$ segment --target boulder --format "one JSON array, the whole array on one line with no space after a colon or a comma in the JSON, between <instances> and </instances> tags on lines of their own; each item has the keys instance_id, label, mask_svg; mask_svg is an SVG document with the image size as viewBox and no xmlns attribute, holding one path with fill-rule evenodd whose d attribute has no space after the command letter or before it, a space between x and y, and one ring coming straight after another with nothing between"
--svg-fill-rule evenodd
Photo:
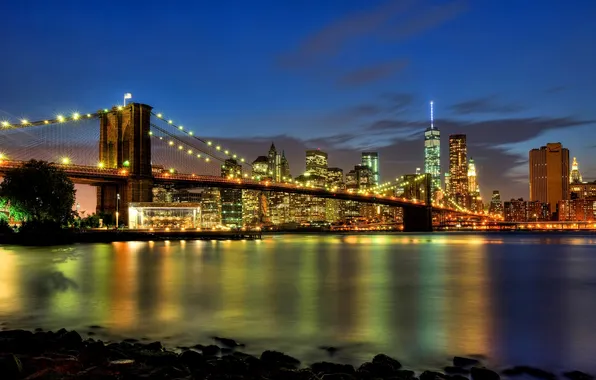
<instances>
[{"instance_id":1,"label":"boulder","mask_svg":"<svg viewBox=\"0 0 596 380\"><path fill-rule=\"evenodd\" d=\"M204 360L203 355L197 352L192 350L190 350L183 352L179 357L181 362L189 368L193 369L199 367L204 364Z\"/></svg>"},{"instance_id":2,"label":"boulder","mask_svg":"<svg viewBox=\"0 0 596 380\"><path fill-rule=\"evenodd\" d=\"M280 352L267 350L262 353L260 359L263 363L273 367L280 368L295 369L300 365L300 361L290 356Z\"/></svg>"},{"instance_id":3,"label":"boulder","mask_svg":"<svg viewBox=\"0 0 596 380\"><path fill-rule=\"evenodd\" d=\"M500 378L499 374L493 371L486 368L480 367L472 367L471 370L471 376L472 380L500 380Z\"/></svg>"},{"instance_id":4,"label":"boulder","mask_svg":"<svg viewBox=\"0 0 596 380\"><path fill-rule=\"evenodd\" d=\"M220 353L220 349L218 346L214 345L209 345L207 346L202 346L201 350L204 356L214 356Z\"/></svg>"},{"instance_id":5,"label":"boulder","mask_svg":"<svg viewBox=\"0 0 596 380\"><path fill-rule=\"evenodd\" d=\"M453 366L445 366L444 369L445 373L450 374L456 374L467 375L471 372L469 370L464 368Z\"/></svg>"},{"instance_id":6,"label":"boulder","mask_svg":"<svg viewBox=\"0 0 596 380\"><path fill-rule=\"evenodd\" d=\"M356 372L353 366L348 364L341 364L325 362L317 362L310 365L311 370L316 374L322 375L327 374L337 374L341 373L350 374L355 374Z\"/></svg>"},{"instance_id":7,"label":"boulder","mask_svg":"<svg viewBox=\"0 0 596 380\"><path fill-rule=\"evenodd\" d=\"M470 367L479 365L481 363L476 359L463 357L455 356L453 359L453 365L456 367Z\"/></svg>"},{"instance_id":8,"label":"boulder","mask_svg":"<svg viewBox=\"0 0 596 380\"><path fill-rule=\"evenodd\" d=\"M441 373L432 371L425 371L419 376L420 380L444 380L448 378L447 376Z\"/></svg>"},{"instance_id":9,"label":"boulder","mask_svg":"<svg viewBox=\"0 0 596 380\"><path fill-rule=\"evenodd\" d=\"M79 354L79 359L85 366L94 365L100 365L106 363L108 360L109 355L109 351L106 347L102 342L94 342L89 344L82 348Z\"/></svg>"},{"instance_id":10,"label":"boulder","mask_svg":"<svg viewBox=\"0 0 596 380\"><path fill-rule=\"evenodd\" d=\"M79 349L81 346L83 341L81 337L77 332L73 330L74 331L69 331L60 335L58 343L60 346L66 349Z\"/></svg>"},{"instance_id":11,"label":"boulder","mask_svg":"<svg viewBox=\"0 0 596 380\"><path fill-rule=\"evenodd\" d=\"M14 355L10 354L8 355L0 356L0 373L3 379L9 380L22 378L21 377L23 370L22 362Z\"/></svg>"},{"instance_id":12,"label":"boulder","mask_svg":"<svg viewBox=\"0 0 596 380\"><path fill-rule=\"evenodd\" d=\"M243 347L246 345L242 344L241 344L232 339L219 337L213 337L213 339L224 346L229 347L227 348Z\"/></svg>"},{"instance_id":13,"label":"boulder","mask_svg":"<svg viewBox=\"0 0 596 380\"><path fill-rule=\"evenodd\" d=\"M525 374L537 378L549 380L553 380L556 379L555 374L538 368L527 366L516 366L511 368L503 370L502 373L508 376L517 376Z\"/></svg>"},{"instance_id":14,"label":"boulder","mask_svg":"<svg viewBox=\"0 0 596 380\"><path fill-rule=\"evenodd\" d=\"M365 362L358 368L357 372L357 376L361 378L388 378L393 376L396 371L393 366L385 362L379 362L375 363L371 362Z\"/></svg>"},{"instance_id":15,"label":"boulder","mask_svg":"<svg viewBox=\"0 0 596 380\"><path fill-rule=\"evenodd\" d=\"M400 362L399 361L384 354L378 354L373 358L372 363L375 364L386 364L390 366L395 370L399 370L402 366Z\"/></svg>"},{"instance_id":16,"label":"boulder","mask_svg":"<svg viewBox=\"0 0 596 380\"><path fill-rule=\"evenodd\" d=\"M569 371L571 372L567 372L563 373L563 377L564 376L571 380L592 380L595 378L591 375L580 371Z\"/></svg>"}]
</instances>

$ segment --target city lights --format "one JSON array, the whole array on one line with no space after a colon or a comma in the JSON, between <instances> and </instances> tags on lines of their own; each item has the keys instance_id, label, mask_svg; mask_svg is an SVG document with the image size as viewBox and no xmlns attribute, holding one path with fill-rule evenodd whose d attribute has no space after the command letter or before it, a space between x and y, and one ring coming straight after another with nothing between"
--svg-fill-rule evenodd
<instances>
[{"instance_id":1,"label":"city lights","mask_svg":"<svg viewBox=\"0 0 596 380\"><path fill-rule=\"evenodd\" d=\"M70 164L70 159L68 157L64 157L61 159L61 163L64 165L66 165Z\"/></svg>"}]
</instances>

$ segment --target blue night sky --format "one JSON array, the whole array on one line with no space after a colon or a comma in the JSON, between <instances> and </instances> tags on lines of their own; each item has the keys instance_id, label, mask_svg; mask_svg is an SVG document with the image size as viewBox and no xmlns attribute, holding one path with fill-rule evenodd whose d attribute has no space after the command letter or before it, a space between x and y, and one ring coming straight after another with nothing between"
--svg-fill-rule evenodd
<instances>
[{"instance_id":1,"label":"blue night sky","mask_svg":"<svg viewBox=\"0 0 596 380\"><path fill-rule=\"evenodd\" d=\"M358 163L360 150L379 150L382 179L388 180L423 166L423 131L428 122L428 102L434 99L436 124L442 131L443 171L447 170L448 134L468 134L468 153L477 163L482 194L486 200L493 189L500 189L504 198L527 197L527 150L560 140L579 160L584 179L596 179L594 152L596 136L596 22L596 0L526 0L426 0L363 0L141 1L45 1L18 0L1 3L0 44L4 57L0 62L0 117L46 118L64 110L92 111L121 102L123 92L132 92L134 101L149 104L181 124L192 125L199 135L217 139L245 154L250 161L267 151L272 141L288 155L293 176L304 170L304 149L319 148L330 153L330 165L348 169Z\"/></svg>"}]
</instances>

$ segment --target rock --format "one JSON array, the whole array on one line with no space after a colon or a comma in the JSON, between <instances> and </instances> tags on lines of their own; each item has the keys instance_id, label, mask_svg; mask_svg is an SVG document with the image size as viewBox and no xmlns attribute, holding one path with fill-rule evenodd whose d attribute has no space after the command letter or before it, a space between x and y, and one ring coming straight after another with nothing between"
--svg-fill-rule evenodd
<instances>
[{"instance_id":1,"label":"rock","mask_svg":"<svg viewBox=\"0 0 596 380\"><path fill-rule=\"evenodd\" d=\"M43 329L41 328L37 328L33 331L36 332L43 332Z\"/></svg>"},{"instance_id":2,"label":"rock","mask_svg":"<svg viewBox=\"0 0 596 380\"><path fill-rule=\"evenodd\" d=\"M134 363L135 365L135 360L131 359L116 359L118 360L113 360L109 362L109 366L116 367L123 367L132 366Z\"/></svg>"},{"instance_id":3,"label":"rock","mask_svg":"<svg viewBox=\"0 0 596 380\"><path fill-rule=\"evenodd\" d=\"M441 373L432 371L425 371L419 376L420 380L443 380L448 379L446 378L448 377Z\"/></svg>"},{"instance_id":4,"label":"rock","mask_svg":"<svg viewBox=\"0 0 596 380\"><path fill-rule=\"evenodd\" d=\"M493 371L486 368L478 367L472 367L471 370L471 376L472 380L500 380L500 378L499 374Z\"/></svg>"},{"instance_id":5,"label":"rock","mask_svg":"<svg viewBox=\"0 0 596 380\"><path fill-rule=\"evenodd\" d=\"M567 372L563 373L564 376L571 380L592 380L595 378L591 375L580 371L569 371L571 372Z\"/></svg>"},{"instance_id":6,"label":"rock","mask_svg":"<svg viewBox=\"0 0 596 380\"><path fill-rule=\"evenodd\" d=\"M79 349L82 343L82 339L80 335L75 331L74 330L65 333L61 335L58 342L61 346L67 349Z\"/></svg>"},{"instance_id":7,"label":"rock","mask_svg":"<svg viewBox=\"0 0 596 380\"><path fill-rule=\"evenodd\" d=\"M217 337L213 337L214 340L229 348L242 347L246 347L244 346L246 345L237 343L235 340L226 338Z\"/></svg>"},{"instance_id":8,"label":"rock","mask_svg":"<svg viewBox=\"0 0 596 380\"><path fill-rule=\"evenodd\" d=\"M109 351L106 347L102 342L93 342L82 348L79 355L79 359L85 366L92 365L100 365L105 363L108 361Z\"/></svg>"},{"instance_id":9,"label":"rock","mask_svg":"<svg viewBox=\"0 0 596 380\"><path fill-rule=\"evenodd\" d=\"M25 380L59 380L64 379L64 378L63 374L58 372L52 368L46 368L32 374L28 376Z\"/></svg>"},{"instance_id":10,"label":"rock","mask_svg":"<svg viewBox=\"0 0 596 380\"><path fill-rule=\"evenodd\" d=\"M189 350L184 352L179 356L181 362L189 368L194 369L192 368L197 368L204 364L204 360L203 355L195 351Z\"/></svg>"},{"instance_id":11,"label":"rock","mask_svg":"<svg viewBox=\"0 0 596 380\"><path fill-rule=\"evenodd\" d=\"M368 362L363 363L357 370L357 376L367 378L375 378L379 377L382 378L386 378L390 377L394 375L396 371L391 365L385 362L379 362L374 363Z\"/></svg>"},{"instance_id":12,"label":"rock","mask_svg":"<svg viewBox=\"0 0 596 380\"><path fill-rule=\"evenodd\" d=\"M525 374L538 378L542 379L553 380L557 377L552 373L538 368L527 366L517 366L505 370L501 372L508 376L517 376Z\"/></svg>"},{"instance_id":13,"label":"rock","mask_svg":"<svg viewBox=\"0 0 596 380\"><path fill-rule=\"evenodd\" d=\"M143 345L144 348L148 350L155 351L164 351L165 349L161 343L162 342L156 341L151 343Z\"/></svg>"},{"instance_id":14,"label":"rock","mask_svg":"<svg viewBox=\"0 0 596 380\"><path fill-rule=\"evenodd\" d=\"M340 373L353 374L357 373L352 365L344 364L340 364L325 362L315 362L310 367L313 372L320 375L327 374L335 374Z\"/></svg>"},{"instance_id":15,"label":"rock","mask_svg":"<svg viewBox=\"0 0 596 380\"><path fill-rule=\"evenodd\" d=\"M92 325L87 328L94 329L101 329L104 327L97 325Z\"/></svg>"},{"instance_id":16,"label":"rock","mask_svg":"<svg viewBox=\"0 0 596 380\"><path fill-rule=\"evenodd\" d=\"M133 353L132 353L135 360L142 362L150 366L156 367L167 366L175 366L181 363L179 361L178 355L172 352L164 351L164 352L145 350L139 350Z\"/></svg>"},{"instance_id":17,"label":"rock","mask_svg":"<svg viewBox=\"0 0 596 380\"><path fill-rule=\"evenodd\" d=\"M295 369L300 365L300 361L290 356L280 352L267 350L262 353L260 359L264 364L275 366L276 368L280 368Z\"/></svg>"},{"instance_id":18,"label":"rock","mask_svg":"<svg viewBox=\"0 0 596 380\"><path fill-rule=\"evenodd\" d=\"M92 336L96 335L96 333L92 331L90 331L86 333L88 334L86 335Z\"/></svg>"},{"instance_id":19,"label":"rock","mask_svg":"<svg viewBox=\"0 0 596 380\"><path fill-rule=\"evenodd\" d=\"M449 380L469 380L468 377L458 374L453 375L449 376Z\"/></svg>"},{"instance_id":20,"label":"rock","mask_svg":"<svg viewBox=\"0 0 596 380\"><path fill-rule=\"evenodd\" d=\"M444 369L445 373L450 374L456 374L467 375L471 372L469 370L464 368L453 366L445 366Z\"/></svg>"},{"instance_id":21,"label":"rock","mask_svg":"<svg viewBox=\"0 0 596 380\"><path fill-rule=\"evenodd\" d=\"M470 367L475 366L480 364L480 363L477 359L462 357L455 356L453 359L453 365L456 367Z\"/></svg>"},{"instance_id":22,"label":"rock","mask_svg":"<svg viewBox=\"0 0 596 380\"><path fill-rule=\"evenodd\" d=\"M354 375L345 373L336 373L332 374L325 374L320 378L323 380L355 380L357 379Z\"/></svg>"},{"instance_id":23,"label":"rock","mask_svg":"<svg viewBox=\"0 0 596 380\"><path fill-rule=\"evenodd\" d=\"M130 338L126 338L128 339L124 339L123 342L128 343L138 343L139 341L138 339Z\"/></svg>"},{"instance_id":24,"label":"rock","mask_svg":"<svg viewBox=\"0 0 596 380\"><path fill-rule=\"evenodd\" d=\"M336 352L340 350L339 348L331 346L319 346L318 348L322 350L327 351L327 353L331 356L333 356Z\"/></svg>"},{"instance_id":25,"label":"rock","mask_svg":"<svg viewBox=\"0 0 596 380\"><path fill-rule=\"evenodd\" d=\"M11 380L20 378L23 371L23 367L20 360L13 354L2 356L0 358L0 373L3 379Z\"/></svg>"},{"instance_id":26,"label":"rock","mask_svg":"<svg viewBox=\"0 0 596 380\"><path fill-rule=\"evenodd\" d=\"M214 345L209 345L207 346L203 346L201 349L202 353L206 356L214 356L220 353L220 349L218 346Z\"/></svg>"},{"instance_id":27,"label":"rock","mask_svg":"<svg viewBox=\"0 0 596 380\"><path fill-rule=\"evenodd\" d=\"M410 370L397 370L395 374L395 379L404 380L417 380L417 378L415 376L415 372Z\"/></svg>"},{"instance_id":28,"label":"rock","mask_svg":"<svg viewBox=\"0 0 596 380\"><path fill-rule=\"evenodd\" d=\"M399 370L402 366L400 362L397 360L386 355L382 354L378 354L373 358L372 363L375 364L386 364L390 366L395 370Z\"/></svg>"},{"instance_id":29,"label":"rock","mask_svg":"<svg viewBox=\"0 0 596 380\"><path fill-rule=\"evenodd\" d=\"M191 348L199 350L203 351L201 350L206 346L204 346L200 344L197 344L191 347Z\"/></svg>"}]
</instances>

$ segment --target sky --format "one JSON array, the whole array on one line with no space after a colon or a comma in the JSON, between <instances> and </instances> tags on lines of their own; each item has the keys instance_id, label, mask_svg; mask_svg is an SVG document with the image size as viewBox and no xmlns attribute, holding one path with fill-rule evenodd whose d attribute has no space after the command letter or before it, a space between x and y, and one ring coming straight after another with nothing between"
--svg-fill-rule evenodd
<instances>
[{"instance_id":1,"label":"sky","mask_svg":"<svg viewBox=\"0 0 596 380\"><path fill-rule=\"evenodd\" d=\"M46 118L67 110L95 110L119 104L124 93L133 93L133 101L148 104L180 124L191 125L198 135L223 142L251 160L266 153L272 141L287 154L294 177L304 171L304 150L318 148L329 153L329 164L348 170L360 162L360 151L379 151L382 181L423 168L423 132L429 123L429 100L435 101L435 126L441 130L442 171L448 171L448 134L467 133L468 155L476 161L480 190L485 200L497 188L505 199L528 196L527 150L560 141L578 159L584 179L596 180L596 89L596 2L592 0L500 0L321 0L135 1L70 1L20 0L0 3L0 48L5 57L0 60L0 118ZM93 189L79 187L79 199L84 208L94 209Z\"/></svg>"}]
</instances>

